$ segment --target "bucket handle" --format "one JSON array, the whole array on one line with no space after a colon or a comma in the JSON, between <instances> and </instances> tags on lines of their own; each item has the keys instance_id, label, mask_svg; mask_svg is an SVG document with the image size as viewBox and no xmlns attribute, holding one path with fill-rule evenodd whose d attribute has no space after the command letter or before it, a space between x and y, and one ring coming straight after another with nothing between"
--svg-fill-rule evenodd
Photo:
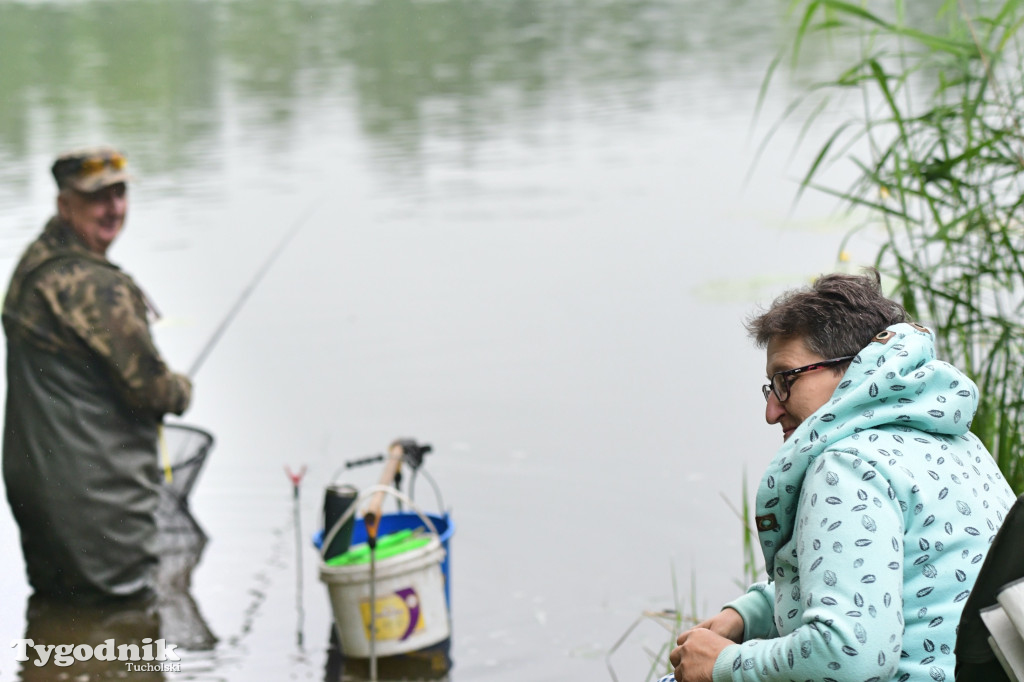
<instances>
[{"instance_id":1,"label":"bucket handle","mask_svg":"<svg viewBox=\"0 0 1024 682\"><path fill-rule=\"evenodd\" d=\"M341 517L337 520L323 540L320 551L322 560L331 543L341 528L355 512L360 503L374 494L381 493L389 494L406 503L420 518L431 532L439 538L440 534L433 523L410 498L393 487L379 484L368 488L357 497Z\"/></svg>"}]
</instances>

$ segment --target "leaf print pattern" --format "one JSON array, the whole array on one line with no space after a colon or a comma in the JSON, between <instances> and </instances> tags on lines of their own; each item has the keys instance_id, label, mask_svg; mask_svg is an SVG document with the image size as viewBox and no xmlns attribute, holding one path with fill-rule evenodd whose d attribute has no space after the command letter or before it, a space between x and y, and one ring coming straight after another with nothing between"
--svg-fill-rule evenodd
<instances>
[{"instance_id":1,"label":"leaf print pattern","mask_svg":"<svg viewBox=\"0 0 1024 682\"><path fill-rule=\"evenodd\" d=\"M955 631L963 605L993 537L1015 498L986 450L968 430L977 404L977 392L971 381L953 367L935 359L932 337L909 324L889 327L896 335L888 345L870 344L854 359L831 399L798 427L772 460L759 486L756 514L775 513L776 525L758 534L770 578L729 604L743 615L748 642L727 647L716 661L714 681L839 680L854 682L940 682L953 679Z\"/></svg>"}]
</instances>

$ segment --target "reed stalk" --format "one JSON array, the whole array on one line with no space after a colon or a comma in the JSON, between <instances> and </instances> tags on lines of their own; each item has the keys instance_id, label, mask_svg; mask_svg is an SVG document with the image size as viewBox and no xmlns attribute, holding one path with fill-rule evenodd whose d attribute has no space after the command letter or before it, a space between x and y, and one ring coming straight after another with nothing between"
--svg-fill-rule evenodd
<instances>
[{"instance_id":1,"label":"reed stalk","mask_svg":"<svg viewBox=\"0 0 1024 682\"><path fill-rule=\"evenodd\" d=\"M1024 138L1020 113L1024 90L1024 43L1019 32L1024 21L1021 0L995 2L956 0L911 5L900 0L876 0L856 4L834 0L795 0L791 5L798 19L790 60L799 65L807 45L827 34L839 65L835 75L808 87L803 97L824 103L853 94L858 108L832 129L801 180L800 192L814 188L840 198L856 218L856 226L845 242L866 230L883 238L873 263L892 283L892 295L919 321L935 330L938 355L966 372L980 389L980 405L970 428L990 450L1016 493L1024 491L1024 277L1024 225L1020 219L1024 198ZM850 187L836 188L824 176L836 163L854 163L856 178Z\"/></svg>"}]
</instances>

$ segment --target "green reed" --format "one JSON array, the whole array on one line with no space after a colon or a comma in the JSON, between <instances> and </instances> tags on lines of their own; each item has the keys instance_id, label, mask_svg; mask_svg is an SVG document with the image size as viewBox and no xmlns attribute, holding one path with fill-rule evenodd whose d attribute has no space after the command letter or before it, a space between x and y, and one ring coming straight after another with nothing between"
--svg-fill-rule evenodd
<instances>
[{"instance_id":1,"label":"green reed","mask_svg":"<svg viewBox=\"0 0 1024 682\"><path fill-rule=\"evenodd\" d=\"M760 549L756 539L756 529L750 499L746 466L742 471L740 500L742 505L738 510L729 498L722 494L723 500L741 523L742 552L743 564L741 577L733 582L743 591L750 585L766 578L763 565L759 563Z\"/></svg>"},{"instance_id":2,"label":"green reed","mask_svg":"<svg viewBox=\"0 0 1024 682\"><path fill-rule=\"evenodd\" d=\"M939 355L965 371L980 387L980 405L971 427L992 453L1015 491L1024 492L1024 469L1021 458L1024 435L1024 230L1020 216L1024 202L1024 143L1020 111L1024 94L1024 16L1020 0L996 2L953 0L909 4L901 0L878 0L854 4L832 0L793 0L791 7L799 18L790 56L799 65L811 45L820 50L825 36L839 69L832 75L805 88L786 116L814 104L804 128L809 131L817 116L842 99L850 116L833 127L803 178L800 192L812 187L840 198L858 219L857 228L845 238L882 236L874 265L893 282L893 294L915 319L935 330ZM855 164L856 178L852 185L837 190L824 175L839 162ZM769 71L761 97L766 91L780 58Z\"/></svg>"},{"instance_id":3,"label":"green reed","mask_svg":"<svg viewBox=\"0 0 1024 682\"><path fill-rule=\"evenodd\" d=\"M645 646L641 649L648 656L649 664L647 672L641 679L645 682L652 682L673 671L669 658L670 653L675 648L677 635L691 625L696 624L696 575L691 571L691 606L692 612L688 623L683 614L683 604L679 594L675 568L673 563L671 572L674 608L667 608L656 611L644 610L606 652L605 657L607 669L613 682L618 682L618 677L612 664L612 659L617 650L622 647L642 623L654 622L665 631L666 637L656 651Z\"/></svg>"}]
</instances>

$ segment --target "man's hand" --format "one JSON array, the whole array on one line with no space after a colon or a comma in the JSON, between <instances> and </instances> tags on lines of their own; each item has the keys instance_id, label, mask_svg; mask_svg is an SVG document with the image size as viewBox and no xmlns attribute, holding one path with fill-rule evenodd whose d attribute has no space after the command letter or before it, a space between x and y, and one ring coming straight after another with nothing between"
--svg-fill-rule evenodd
<instances>
[{"instance_id":1,"label":"man's hand","mask_svg":"<svg viewBox=\"0 0 1024 682\"><path fill-rule=\"evenodd\" d=\"M714 665L720 652L732 643L739 643L743 640L744 624L739 612L727 607L715 616L682 633L677 640L677 646L670 654L669 659L674 668L675 679L679 682L712 682Z\"/></svg>"}]
</instances>

